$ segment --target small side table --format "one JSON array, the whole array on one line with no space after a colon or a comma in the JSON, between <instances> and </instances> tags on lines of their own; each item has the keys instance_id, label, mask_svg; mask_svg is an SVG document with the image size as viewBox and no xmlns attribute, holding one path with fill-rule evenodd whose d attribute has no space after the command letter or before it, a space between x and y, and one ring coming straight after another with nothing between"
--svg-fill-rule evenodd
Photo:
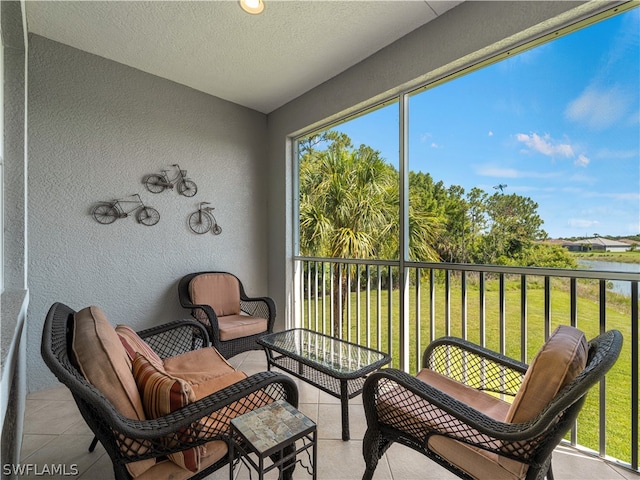
<instances>
[{"instance_id":1,"label":"small side table","mask_svg":"<svg viewBox=\"0 0 640 480\"><path fill-rule=\"evenodd\" d=\"M230 480L233 480L235 451L239 452L240 460L257 471L259 480L263 480L264 474L277 467L281 467L280 478L291 478L293 471L287 477L285 470L293 467L296 463L297 454L306 451L309 456L313 480L317 479L317 454L316 450L317 432L315 423L283 399L272 403L232 419L230 423L231 431L231 439L229 448ZM271 465L265 466L265 459L281 451L280 459L272 460ZM297 440L302 440L302 445L298 449L296 445ZM283 451L289 446L288 452ZM257 456L257 462L252 458Z\"/></svg>"}]
</instances>

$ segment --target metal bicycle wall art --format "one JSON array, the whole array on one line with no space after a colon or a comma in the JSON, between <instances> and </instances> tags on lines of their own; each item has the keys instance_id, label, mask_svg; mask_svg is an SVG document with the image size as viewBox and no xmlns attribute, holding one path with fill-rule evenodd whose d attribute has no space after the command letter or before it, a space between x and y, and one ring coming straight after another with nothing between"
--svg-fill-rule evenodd
<instances>
[{"instance_id":1,"label":"metal bicycle wall art","mask_svg":"<svg viewBox=\"0 0 640 480\"><path fill-rule=\"evenodd\" d=\"M149 174L143 178L143 182L148 191L152 193L160 193L167 189L171 189L175 186L178 193L187 197L193 197L197 192L197 184L185 176L187 175L187 170L182 170L178 164L171 165L176 169L176 174L174 178L169 179L168 170L162 170L162 173L158 174Z\"/></svg>"},{"instance_id":2,"label":"metal bicycle wall art","mask_svg":"<svg viewBox=\"0 0 640 480\"><path fill-rule=\"evenodd\" d=\"M210 204L210 202L200 202L198 210L190 214L188 218L188 225L193 232L197 234L205 234L210 230L215 235L219 235L222 231L221 227L218 224L213 214L211 213L214 209L214 207L205 206Z\"/></svg>"},{"instance_id":3,"label":"metal bicycle wall art","mask_svg":"<svg viewBox=\"0 0 640 480\"><path fill-rule=\"evenodd\" d=\"M152 226L158 223L160 218L160 213L155 208L145 205L141 199L139 194L134 194L126 197L108 202L101 202L95 205L92 210L92 215L95 220L102 224L110 224L114 222L118 219L126 218L134 212L137 222L147 226Z\"/></svg>"}]
</instances>

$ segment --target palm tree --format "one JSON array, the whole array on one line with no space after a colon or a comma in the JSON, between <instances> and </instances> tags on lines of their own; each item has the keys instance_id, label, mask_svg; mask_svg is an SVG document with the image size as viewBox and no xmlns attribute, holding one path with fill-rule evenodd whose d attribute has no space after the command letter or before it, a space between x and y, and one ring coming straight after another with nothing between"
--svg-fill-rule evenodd
<instances>
[{"instance_id":1,"label":"palm tree","mask_svg":"<svg viewBox=\"0 0 640 480\"><path fill-rule=\"evenodd\" d=\"M301 250L302 254L340 258L371 258L376 256L397 222L397 202L392 197L397 180L394 169L381 158L378 152L366 146L354 149L346 135L335 132L327 132L330 144L326 150L317 151L312 148L306 150L300 160L300 228ZM335 269L333 273L334 299L340 293L343 306L347 295L346 270ZM334 335L340 335L341 312L339 302L334 302Z\"/></svg>"},{"instance_id":2,"label":"palm tree","mask_svg":"<svg viewBox=\"0 0 640 480\"><path fill-rule=\"evenodd\" d=\"M398 258L399 221L399 179L397 170L383 159L378 152L364 145L354 149L348 136L338 132L330 131L318 136L312 137L301 147L300 174L300 237L302 254L335 258ZM439 232L439 224L433 215L410 206L409 219L409 228L411 239L412 258L436 261L438 257L433 246ZM348 294L346 278L348 272L347 268L333 270L333 298L341 298L342 302L334 302L334 335L340 335L341 315L340 304L344 305ZM315 146L326 143L326 150L316 150Z\"/></svg>"}]
</instances>

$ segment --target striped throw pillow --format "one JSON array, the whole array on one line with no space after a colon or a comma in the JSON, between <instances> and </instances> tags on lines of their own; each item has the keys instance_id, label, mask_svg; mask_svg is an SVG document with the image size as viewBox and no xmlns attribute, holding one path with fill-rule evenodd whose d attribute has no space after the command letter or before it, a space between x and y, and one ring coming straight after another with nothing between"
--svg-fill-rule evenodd
<instances>
[{"instance_id":1,"label":"striped throw pillow","mask_svg":"<svg viewBox=\"0 0 640 480\"><path fill-rule=\"evenodd\" d=\"M188 382L168 374L140 353L136 353L132 363L132 371L142 399L143 407L148 418L156 418L161 417L181 408L196 400L193 390ZM202 458L206 452L205 446L199 446L168 455L169 459L178 465L190 471L195 472L199 470ZM186 441L191 437L197 435L197 426L182 429L181 436L176 437L178 441ZM169 446L177 440L171 439Z\"/></svg>"}]
</instances>

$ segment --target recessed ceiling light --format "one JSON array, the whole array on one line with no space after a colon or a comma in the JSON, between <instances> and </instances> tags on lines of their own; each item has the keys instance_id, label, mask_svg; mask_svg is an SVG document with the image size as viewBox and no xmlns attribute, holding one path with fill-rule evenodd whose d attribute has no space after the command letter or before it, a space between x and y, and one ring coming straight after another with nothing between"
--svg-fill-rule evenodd
<instances>
[{"instance_id":1,"label":"recessed ceiling light","mask_svg":"<svg viewBox=\"0 0 640 480\"><path fill-rule=\"evenodd\" d=\"M253 14L259 14L263 12L265 7L263 0L240 0L240 5L242 9L248 13Z\"/></svg>"}]
</instances>

